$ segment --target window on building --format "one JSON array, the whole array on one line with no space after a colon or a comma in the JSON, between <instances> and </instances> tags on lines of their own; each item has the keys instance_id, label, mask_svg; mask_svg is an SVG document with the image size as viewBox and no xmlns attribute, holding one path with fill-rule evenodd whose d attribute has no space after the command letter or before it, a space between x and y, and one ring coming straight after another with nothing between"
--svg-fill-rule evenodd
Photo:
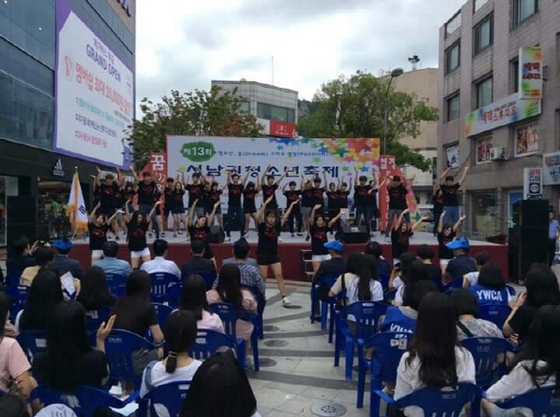
<instances>
[{"instance_id":1,"label":"window on building","mask_svg":"<svg viewBox=\"0 0 560 417\"><path fill-rule=\"evenodd\" d=\"M538 12L539 0L514 0L514 26L517 26L523 22L534 14Z\"/></svg>"},{"instance_id":2,"label":"window on building","mask_svg":"<svg viewBox=\"0 0 560 417\"><path fill-rule=\"evenodd\" d=\"M515 156L518 157L538 153L539 149L539 127L537 122L535 122L530 124L522 126L516 127L513 129L514 135L514 144Z\"/></svg>"},{"instance_id":3,"label":"window on building","mask_svg":"<svg viewBox=\"0 0 560 417\"><path fill-rule=\"evenodd\" d=\"M492 14L476 25L475 29L474 40L475 55L484 50L493 43L493 16Z\"/></svg>"},{"instance_id":4,"label":"window on building","mask_svg":"<svg viewBox=\"0 0 560 417\"><path fill-rule=\"evenodd\" d=\"M246 101L242 101L240 104L240 111L245 113L249 113L250 111L250 103Z\"/></svg>"},{"instance_id":5,"label":"window on building","mask_svg":"<svg viewBox=\"0 0 560 417\"><path fill-rule=\"evenodd\" d=\"M476 108L480 108L488 105L493 102L493 77L489 77L481 81L476 84Z\"/></svg>"},{"instance_id":6,"label":"window on building","mask_svg":"<svg viewBox=\"0 0 560 417\"><path fill-rule=\"evenodd\" d=\"M457 42L446 50L446 73L450 73L456 69L460 66L460 42Z\"/></svg>"},{"instance_id":7,"label":"window on building","mask_svg":"<svg viewBox=\"0 0 560 417\"><path fill-rule=\"evenodd\" d=\"M475 139L475 160L476 164L485 163L491 161L490 154L490 149L493 147L492 136L487 136Z\"/></svg>"},{"instance_id":8,"label":"window on building","mask_svg":"<svg viewBox=\"0 0 560 417\"><path fill-rule=\"evenodd\" d=\"M461 10L459 10L445 25L446 35L446 37L450 35L460 28L461 24Z\"/></svg>"},{"instance_id":9,"label":"window on building","mask_svg":"<svg viewBox=\"0 0 560 417\"><path fill-rule=\"evenodd\" d=\"M473 192L472 196L473 230L477 235L482 237L491 236L497 234L499 230L499 217L497 199L497 190L490 190L488 191L481 191Z\"/></svg>"},{"instance_id":10,"label":"window on building","mask_svg":"<svg viewBox=\"0 0 560 417\"><path fill-rule=\"evenodd\" d=\"M519 61L517 57L511 61L510 62L510 77L509 77L511 85L510 86L510 91L513 93L518 92L519 88Z\"/></svg>"},{"instance_id":11,"label":"window on building","mask_svg":"<svg viewBox=\"0 0 560 417\"><path fill-rule=\"evenodd\" d=\"M262 103L258 102L257 105L257 117L268 120L275 120L287 122L291 123L295 123L295 110L283 107L271 105L266 103Z\"/></svg>"},{"instance_id":12,"label":"window on building","mask_svg":"<svg viewBox=\"0 0 560 417\"><path fill-rule=\"evenodd\" d=\"M459 118L460 114L460 98L459 94L456 94L446 99L447 111L446 117L446 121L451 121L456 119Z\"/></svg>"},{"instance_id":13,"label":"window on building","mask_svg":"<svg viewBox=\"0 0 560 417\"><path fill-rule=\"evenodd\" d=\"M489 0L475 0L474 3L474 12L476 12L486 4L487 4Z\"/></svg>"}]
</instances>

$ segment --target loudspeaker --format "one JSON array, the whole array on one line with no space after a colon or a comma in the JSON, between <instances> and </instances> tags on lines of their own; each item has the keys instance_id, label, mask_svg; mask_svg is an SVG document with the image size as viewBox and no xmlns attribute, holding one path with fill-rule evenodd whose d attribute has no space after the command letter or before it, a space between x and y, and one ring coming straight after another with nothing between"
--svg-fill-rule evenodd
<instances>
[{"instance_id":1,"label":"loudspeaker","mask_svg":"<svg viewBox=\"0 0 560 417\"><path fill-rule=\"evenodd\" d=\"M520 200L513 204L512 216L515 224L522 227L541 227L548 228L549 220L549 200Z\"/></svg>"},{"instance_id":2,"label":"loudspeaker","mask_svg":"<svg viewBox=\"0 0 560 417\"><path fill-rule=\"evenodd\" d=\"M214 225L210 227L210 234L207 240L211 243L223 243L225 240L225 235L224 230L220 226Z\"/></svg>"},{"instance_id":3,"label":"loudspeaker","mask_svg":"<svg viewBox=\"0 0 560 417\"><path fill-rule=\"evenodd\" d=\"M509 230L508 248L509 268L511 277L514 282L524 281L527 272L533 263L548 263L548 227L536 226L521 226Z\"/></svg>"},{"instance_id":4,"label":"loudspeaker","mask_svg":"<svg viewBox=\"0 0 560 417\"><path fill-rule=\"evenodd\" d=\"M369 235L365 226L361 225L357 226L353 225L343 224L341 232L336 234L338 235L337 239L347 244L358 243L367 243L369 239Z\"/></svg>"}]
</instances>

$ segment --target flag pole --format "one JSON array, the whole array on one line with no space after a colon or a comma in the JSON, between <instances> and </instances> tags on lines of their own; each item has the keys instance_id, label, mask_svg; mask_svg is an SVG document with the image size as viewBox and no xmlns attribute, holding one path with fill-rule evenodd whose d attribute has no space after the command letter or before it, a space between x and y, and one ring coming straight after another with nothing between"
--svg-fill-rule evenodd
<instances>
[{"instance_id":1,"label":"flag pole","mask_svg":"<svg viewBox=\"0 0 560 417\"><path fill-rule=\"evenodd\" d=\"M72 222L73 226L73 233L70 241L74 241L77 229L76 224L76 212L78 205L77 201L75 201L74 204L75 209L72 215L74 221ZM75 173L73 177L71 187L74 187L74 182L75 176L78 172L78 168L79 167L75 166ZM75 193L75 195L74 199L77 200L78 198L76 194L78 193Z\"/></svg>"}]
</instances>

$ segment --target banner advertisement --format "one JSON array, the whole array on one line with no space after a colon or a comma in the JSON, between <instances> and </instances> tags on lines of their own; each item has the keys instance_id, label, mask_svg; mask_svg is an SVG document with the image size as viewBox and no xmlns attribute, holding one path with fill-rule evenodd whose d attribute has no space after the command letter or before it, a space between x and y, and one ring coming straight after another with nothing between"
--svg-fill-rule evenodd
<instances>
[{"instance_id":1,"label":"banner advertisement","mask_svg":"<svg viewBox=\"0 0 560 417\"><path fill-rule=\"evenodd\" d=\"M56 83L56 123L55 146L56 150L65 154L100 163L123 168L128 168L131 162L131 150L126 141L124 131L132 123L134 100L134 88L133 73L96 35L71 9L67 0L56 0L57 26Z\"/></svg>"},{"instance_id":2,"label":"banner advertisement","mask_svg":"<svg viewBox=\"0 0 560 417\"><path fill-rule=\"evenodd\" d=\"M541 101L528 99L523 100L519 98L518 94L515 93L511 95L467 114L465 121L465 135L468 137L472 136L532 117L541 113Z\"/></svg>"},{"instance_id":3,"label":"banner advertisement","mask_svg":"<svg viewBox=\"0 0 560 417\"><path fill-rule=\"evenodd\" d=\"M529 125L520 127L516 129L515 136L515 157L530 155L538 152L538 123L534 123Z\"/></svg>"},{"instance_id":4,"label":"banner advertisement","mask_svg":"<svg viewBox=\"0 0 560 417\"><path fill-rule=\"evenodd\" d=\"M539 167L532 168L524 168L523 175L524 195L525 199L538 199L542 198L543 176L543 169Z\"/></svg>"},{"instance_id":5,"label":"banner advertisement","mask_svg":"<svg viewBox=\"0 0 560 417\"><path fill-rule=\"evenodd\" d=\"M212 175L221 186L225 185L228 171L236 171L241 177L250 171L248 181L258 182L266 167L271 166L268 174L278 178L286 171L285 179L281 184L277 197L280 207L285 207L285 199L280 192L283 185L296 180L299 189L302 175L308 179L318 174L322 180L324 171L328 181L337 183L339 179L348 183L352 190L356 167L360 174L372 179L372 170L379 171L380 140L376 138L345 138L319 139L214 137L167 136L167 175L174 178L178 172L184 172L191 177L197 167L207 176ZM222 211L227 206L227 187L222 194ZM260 195L256 198L257 208L263 202Z\"/></svg>"},{"instance_id":6,"label":"banner advertisement","mask_svg":"<svg viewBox=\"0 0 560 417\"><path fill-rule=\"evenodd\" d=\"M560 152L554 152L554 153L543 154L543 185L560 185Z\"/></svg>"},{"instance_id":7,"label":"banner advertisement","mask_svg":"<svg viewBox=\"0 0 560 417\"><path fill-rule=\"evenodd\" d=\"M527 46L519 48L519 84L518 89L519 95L519 99L524 100L528 99L533 100L538 99L538 100L542 99L543 93L542 65L543 63L542 48L539 46Z\"/></svg>"}]
</instances>

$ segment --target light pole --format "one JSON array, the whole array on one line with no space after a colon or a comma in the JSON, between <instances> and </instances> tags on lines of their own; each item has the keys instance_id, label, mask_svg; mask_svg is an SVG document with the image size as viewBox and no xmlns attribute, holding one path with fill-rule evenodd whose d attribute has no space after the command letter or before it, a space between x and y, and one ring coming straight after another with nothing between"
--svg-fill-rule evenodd
<instances>
[{"instance_id":1,"label":"light pole","mask_svg":"<svg viewBox=\"0 0 560 417\"><path fill-rule=\"evenodd\" d=\"M389 95L390 89L393 79L398 77L404 73L403 68L396 68L391 71L389 80L385 94L384 107L383 133L383 155L386 155L387 139L387 126L388 122L389 100Z\"/></svg>"}]
</instances>

